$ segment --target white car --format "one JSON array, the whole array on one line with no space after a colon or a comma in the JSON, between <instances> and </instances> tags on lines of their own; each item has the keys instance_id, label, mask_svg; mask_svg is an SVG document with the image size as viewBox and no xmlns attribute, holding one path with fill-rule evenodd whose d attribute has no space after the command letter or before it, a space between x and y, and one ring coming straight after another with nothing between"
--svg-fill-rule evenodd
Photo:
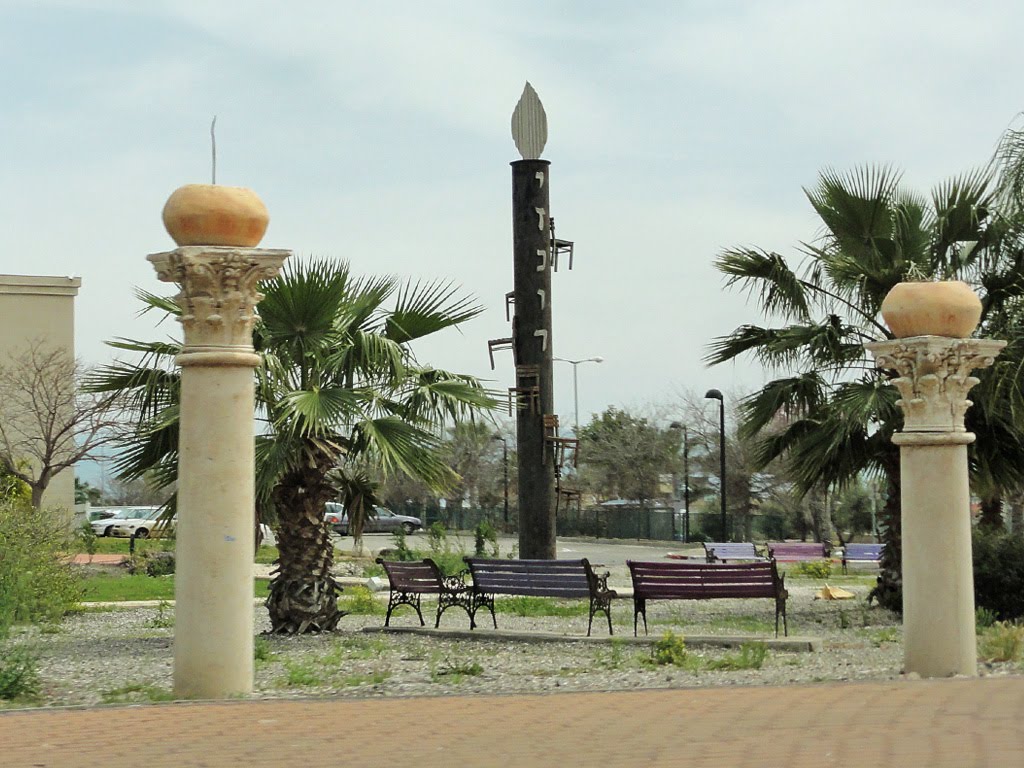
<instances>
[{"instance_id":1,"label":"white car","mask_svg":"<svg viewBox=\"0 0 1024 768\"><path fill-rule=\"evenodd\" d=\"M124 507L116 510L113 516L97 520L93 520L90 524L95 534L100 537L112 536L114 527L130 521L140 519L152 515L152 511L157 507Z\"/></svg>"},{"instance_id":2,"label":"white car","mask_svg":"<svg viewBox=\"0 0 1024 768\"><path fill-rule=\"evenodd\" d=\"M110 535L114 537L129 538L147 538L151 536L162 536L174 533L176 517L165 523L160 520L161 512L159 507L137 507L133 516L117 522L111 529Z\"/></svg>"}]
</instances>

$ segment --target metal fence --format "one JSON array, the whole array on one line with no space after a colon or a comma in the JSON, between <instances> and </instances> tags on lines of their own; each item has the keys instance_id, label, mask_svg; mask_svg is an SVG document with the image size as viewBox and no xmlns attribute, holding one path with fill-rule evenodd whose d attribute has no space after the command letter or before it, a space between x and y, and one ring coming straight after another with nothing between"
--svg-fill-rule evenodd
<instances>
[{"instance_id":1,"label":"metal fence","mask_svg":"<svg viewBox=\"0 0 1024 768\"><path fill-rule=\"evenodd\" d=\"M662 508L621 507L611 508L559 509L555 518L558 535L618 539L677 541L723 540L719 512L691 512L689 516L689 538L685 538L686 518L682 511ZM506 524L503 508L467 508L451 506L443 509L437 506L412 503L392 506L394 512L421 517L426 528L438 521L448 530L473 530L482 522L487 522L497 530L512 534L518 533L518 511L511 507ZM794 535L788 529L789 523L780 515L756 514L741 521L727 520L730 528L727 538L734 540L778 540Z\"/></svg>"}]
</instances>

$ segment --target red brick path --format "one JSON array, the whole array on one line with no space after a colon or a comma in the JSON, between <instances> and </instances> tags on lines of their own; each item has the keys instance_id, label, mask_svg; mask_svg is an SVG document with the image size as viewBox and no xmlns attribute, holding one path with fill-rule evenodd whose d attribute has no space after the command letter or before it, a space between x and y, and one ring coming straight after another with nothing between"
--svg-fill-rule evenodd
<instances>
[{"instance_id":1,"label":"red brick path","mask_svg":"<svg viewBox=\"0 0 1024 768\"><path fill-rule=\"evenodd\" d=\"M0 767L57 768L191 766L297 766L384 765L459 768L519 766L601 768L648 766L712 766L716 768L826 768L836 766L903 768L1019 768L1024 765L1024 677L964 680L915 681L775 687L725 688L521 696L204 703L73 710L38 710L0 714Z\"/></svg>"}]
</instances>

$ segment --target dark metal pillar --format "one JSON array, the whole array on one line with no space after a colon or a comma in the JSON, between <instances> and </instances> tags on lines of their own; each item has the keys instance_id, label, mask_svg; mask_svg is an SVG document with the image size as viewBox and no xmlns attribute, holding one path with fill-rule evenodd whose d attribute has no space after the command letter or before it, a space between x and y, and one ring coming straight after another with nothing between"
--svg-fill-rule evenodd
<instances>
[{"instance_id":1,"label":"dark metal pillar","mask_svg":"<svg viewBox=\"0 0 1024 768\"><path fill-rule=\"evenodd\" d=\"M537 159L512 161L514 273L515 316L513 320L513 334L517 372L516 387L522 390L537 386L536 397L519 395L517 406L517 434L519 493L519 554L523 559L554 559L556 555L555 502L556 485L551 450L545 443L544 414L553 414L551 282L552 260L549 226L550 207L549 161Z\"/></svg>"}]
</instances>

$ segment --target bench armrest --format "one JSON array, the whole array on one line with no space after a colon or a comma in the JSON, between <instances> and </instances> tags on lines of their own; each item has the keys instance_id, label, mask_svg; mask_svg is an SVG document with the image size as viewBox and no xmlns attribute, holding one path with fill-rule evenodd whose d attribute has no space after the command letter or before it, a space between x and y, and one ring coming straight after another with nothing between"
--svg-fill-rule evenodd
<instances>
[{"instance_id":1,"label":"bench armrest","mask_svg":"<svg viewBox=\"0 0 1024 768\"><path fill-rule=\"evenodd\" d=\"M441 576L441 582L444 588L451 591L464 591L470 589L466 582L466 578L470 573L469 569L464 569L450 576Z\"/></svg>"}]
</instances>

